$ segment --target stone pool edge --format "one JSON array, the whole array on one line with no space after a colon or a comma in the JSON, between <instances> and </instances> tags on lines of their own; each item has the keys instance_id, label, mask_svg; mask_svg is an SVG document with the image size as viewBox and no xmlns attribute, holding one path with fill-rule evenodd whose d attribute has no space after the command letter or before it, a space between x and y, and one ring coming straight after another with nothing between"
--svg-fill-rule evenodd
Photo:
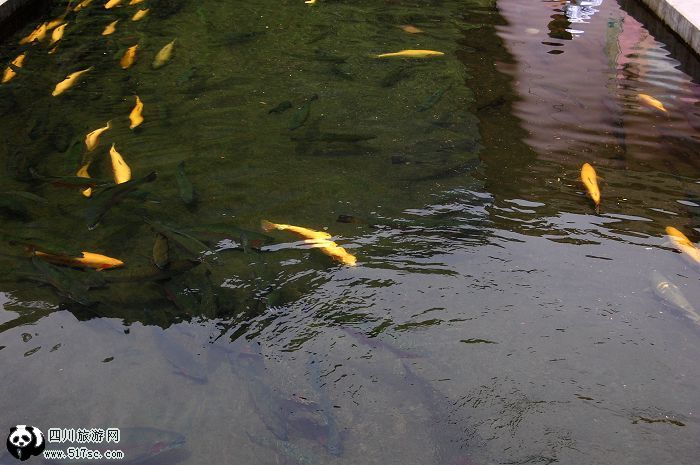
<instances>
[{"instance_id":1,"label":"stone pool edge","mask_svg":"<svg viewBox=\"0 0 700 465\"><path fill-rule=\"evenodd\" d=\"M34 17L45 12L51 3L51 0L0 0L0 41L5 39L10 36L13 32L22 27L30 20Z\"/></svg>"},{"instance_id":2,"label":"stone pool edge","mask_svg":"<svg viewBox=\"0 0 700 465\"><path fill-rule=\"evenodd\" d=\"M696 0L639 0L653 12L691 48L696 54L700 55L700 6ZM696 3L694 9L692 3Z\"/></svg>"}]
</instances>

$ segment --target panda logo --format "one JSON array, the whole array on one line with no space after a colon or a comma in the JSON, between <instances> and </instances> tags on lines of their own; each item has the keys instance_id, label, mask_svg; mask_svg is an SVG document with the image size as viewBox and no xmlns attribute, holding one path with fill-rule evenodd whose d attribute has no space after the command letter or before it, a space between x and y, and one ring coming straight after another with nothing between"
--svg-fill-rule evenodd
<instances>
[{"instance_id":1,"label":"panda logo","mask_svg":"<svg viewBox=\"0 0 700 465\"><path fill-rule=\"evenodd\" d=\"M18 425L11 428L7 441L7 447L9 452L16 458L22 461L29 459L32 455L37 456L43 452L45 448L44 436L38 428L32 426L22 425Z\"/></svg>"}]
</instances>

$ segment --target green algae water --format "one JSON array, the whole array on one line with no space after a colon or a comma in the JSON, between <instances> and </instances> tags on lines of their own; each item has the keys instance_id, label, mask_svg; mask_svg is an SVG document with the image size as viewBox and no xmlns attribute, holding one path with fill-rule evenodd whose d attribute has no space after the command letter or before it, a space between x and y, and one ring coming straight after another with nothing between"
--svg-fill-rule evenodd
<instances>
[{"instance_id":1,"label":"green algae water","mask_svg":"<svg viewBox=\"0 0 700 465\"><path fill-rule=\"evenodd\" d=\"M60 2L0 44L0 71L26 52L12 79L0 85L0 304L0 357L4 367L1 429L20 424L49 428L123 428L125 463L375 464L694 463L699 452L700 330L690 312L700 297L699 265L683 260L664 236L666 226L675 226L695 242L700 238L699 62L643 12L624 2L411 1L218 1L150 0L108 8L98 0L74 12L77 2ZM347 265L289 231L261 229L263 220L324 231L358 263ZM582 163L592 163L601 177L602 205L598 215L578 178ZM39 25L66 14L63 38L19 44ZM86 251L117 259L125 265L96 272L68 261ZM115 186L110 149L113 145L130 169L132 181ZM403 50L431 50L445 55L413 59L376 56ZM89 69L59 96L51 93L69 74ZM129 128L136 95L143 103L143 124ZM86 150L85 135L109 124L92 152ZM172 42L172 55L160 66L153 66L157 53ZM666 112L643 105L642 93L665 103ZM658 291L666 279L688 303ZM126 67L121 57L137 44L133 65ZM48 442L47 449L64 449L72 444ZM103 30L116 20L115 32L103 36ZM146 17L133 22L136 11L147 9ZM76 177L86 165L90 178Z\"/></svg>"}]
</instances>

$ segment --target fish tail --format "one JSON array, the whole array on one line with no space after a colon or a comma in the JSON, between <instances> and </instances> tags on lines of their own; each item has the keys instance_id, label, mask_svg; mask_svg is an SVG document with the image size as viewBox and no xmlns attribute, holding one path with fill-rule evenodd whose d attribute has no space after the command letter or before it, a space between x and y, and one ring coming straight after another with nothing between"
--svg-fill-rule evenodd
<instances>
[{"instance_id":1,"label":"fish tail","mask_svg":"<svg viewBox=\"0 0 700 465\"><path fill-rule=\"evenodd\" d=\"M262 220L261 223L261 228L266 232L273 231L271 230L277 229L277 225L267 220Z\"/></svg>"}]
</instances>

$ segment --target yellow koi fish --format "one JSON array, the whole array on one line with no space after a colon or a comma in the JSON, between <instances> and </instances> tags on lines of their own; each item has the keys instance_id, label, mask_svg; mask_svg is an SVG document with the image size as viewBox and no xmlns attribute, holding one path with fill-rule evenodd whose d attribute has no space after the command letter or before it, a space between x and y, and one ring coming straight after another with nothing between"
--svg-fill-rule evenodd
<instances>
[{"instance_id":1,"label":"yellow koi fish","mask_svg":"<svg viewBox=\"0 0 700 465\"><path fill-rule=\"evenodd\" d=\"M105 36L113 34L116 30L116 26L119 21L120 20L116 20L106 26L101 35Z\"/></svg>"},{"instance_id":2,"label":"yellow koi fish","mask_svg":"<svg viewBox=\"0 0 700 465\"><path fill-rule=\"evenodd\" d=\"M304 238L304 242L313 246L313 247L320 248L322 252L343 263L352 266L356 265L356 257L348 253L345 249L329 239L332 237L329 233L322 231L318 231L298 226L283 224L277 224L264 220L262 222L262 229L269 232L274 229L279 230L288 230Z\"/></svg>"},{"instance_id":3,"label":"yellow koi fish","mask_svg":"<svg viewBox=\"0 0 700 465\"><path fill-rule=\"evenodd\" d=\"M675 228L669 226L665 228L666 233L669 237L675 248L681 252L688 260L697 265L700 265L700 251L682 232Z\"/></svg>"},{"instance_id":4,"label":"yellow koi fish","mask_svg":"<svg viewBox=\"0 0 700 465\"><path fill-rule=\"evenodd\" d=\"M305 0L304 4L314 5L316 2L316 0Z\"/></svg>"},{"instance_id":5,"label":"yellow koi fish","mask_svg":"<svg viewBox=\"0 0 700 465\"><path fill-rule=\"evenodd\" d=\"M87 152L91 152L97 147L99 143L99 139L100 135L111 128L111 123L109 120L106 126L99 128L87 134L85 138L85 143Z\"/></svg>"},{"instance_id":6,"label":"yellow koi fish","mask_svg":"<svg viewBox=\"0 0 700 465\"><path fill-rule=\"evenodd\" d=\"M323 253L339 261L344 264L351 266L355 266L357 262L357 258L345 250L345 249L334 242L326 239L315 240L311 239L306 239L304 242L313 246L313 247L320 248Z\"/></svg>"},{"instance_id":7,"label":"yellow koi fish","mask_svg":"<svg viewBox=\"0 0 700 465\"><path fill-rule=\"evenodd\" d=\"M380 54L375 56L377 58L389 58L393 57L402 58L426 58L431 57L442 56L445 54L442 52L430 50L408 50L402 50L398 52Z\"/></svg>"},{"instance_id":8,"label":"yellow koi fish","mask_svg":"<svg viewBox=\"0 0 700 465\"><path fill-rule=\"evenodd\" d=\"M120 260L103 255L84 251L82 253L82 257L72 257L48 254L40 251L33 252L36 256L52 263L74 266L92 268L97 270L101 270L123 266L124 262Z\"/></svg>"},{"instance_id":9,"label":"yellow koi fish","mask_svg":"<svg viewBox=\"0 0 700 465\"><path fill-rule=\"evenodd\" d=\"M144 120L142 113L144 105L137 95L136 97L136 103L129 116L130 122L130 129L133 129L139 126Z\"/></svg>"},{"instance_id":10,"label":"yellow koi fish","mask_svg":"<svg viewBox=\"0 0 700 465\"><path fill-rule=\"evenodd\" d=\"M285 224L276 224L263 219L261 225L263 230L268 232L274 230L288 230L300 236L305 239L313 240L328 239L332 238L331 234L322 231L318 231L302 227Z\"/></svg>"},{"instance_id":11,"label":"yellow koi fish","mask_svg":"<svg viewBox=\"0 0 700 465\"><path fill-rule=\"evenodd\" d=\"M589 163L584 163L581 170L581 179L588 193L594 202L596 207L596 211L598 211L601 199L601 195L599 187L597 182L597 178L596 173L593 167Z\"/></svg>"},{"instance_id":12,"label":"yellow koi fish","mask_svg":"<svg viewBox=\"0 0 700 465\"><path fill-rule=\"evenodd\" d=\"M113 144L110 150L110 154L112 165L114 180L116 184L120 184L129 181L131 178L131 169L125 162L121 155L117 152L115 148L115 144Z\"/></svg>"},{"instance_id":13,"label":"yellow koi fish","mask_svg":"<svg viewBox=\"0 0 700 465\"><path fill-rule=\"evenodd\" d=\"M138 44L128 48L125 52L120 61L120 66L121 64L122 69L127 69L133 65L136 56L136 52L138 48Z\"/></svg>"},{"instance_id":14,"label":"yellow koi fish","mask_svg":"<svg viewBox=\"0 0 700 465\"><path fill-rule=\"evenodd\" d=\"M109 0L105 5L105 9L110 9L115 7L119 5L122 1L123 0Z\"/></svg>"},{"instance_id":15,"label":"yellow koi fish","mask_svg":"<svg viewBox=\"0 0 700 465\"><path fill-rule=\"evenodd\" d=\"M645 94L638 94L639 100L646 105L654 108L665 113L669 113L668 112L660 101L653 97L649 95Z\"/></svg>"},{"instance_id":16,"label":"yellow koi fish","mask_svg":"<svg viewBox=\"0 0 700 465\"><path fill-rule=\"evenodd\" d=\"M58 42L63 36L66 27L68 23L63 23L63 24L55 28L52 34L51 38L50 45L52 45Z\"/></svg>"},{"instance_id":17,"label":"yellow koi fish","mask_svg":"<svg viewBox=\"0 0 700 465\"><path fill-rule=\"evenodd\" d=\"M145 0L131 0L129 3L129 5L135 5L143 2Z\"/></svg>"},{"instance_id":18,"label":"yellow koi fish","mask_svg":"<svg viewBox=\"0 0 700 465\"><path fill-rule=\"evenodd\" d=\"M64 80L57 84L52 94L53 96L57 96L64 92L74 85L77 78L91 70L92 70L92 67L87 68L87 69L75 72L67 76Z\"/></svg>"},{"instance_id":19,"label":"yellow koi fish","mask_svg":"<svg viewBox=\"0 0 700 465\"><path fill-rule=\"evenodd\" d=\"M18 56L11 62L11 66L8 66L5 70L3 74L2 80L0 82L4 83L8 82L15 77L16 71L11 67L20 68L23 66L24 61L26 57L26 51Z\"/></svg>"},{"instance_id":20,"label":"yellow koi fish","mask_svg":"<svg viewBox=\"0 0 700 465\"><path fill-rule=\"evenodd\" d=\"M60 25L64 22L65 15L62 15L62 16L51 21L47 23L47 31L50 31Z\"/></svg>"},{"instance_id":21,"label":"yellow koi fish","mask_svg":"<svg viewBox=\"0 0 700 465\"><path fill-rule=\"evenodd\" d=\"M132 20L133 21L138 21L142 19L147 15L150 10L151 9L143 9L138 11L133 15Z\"/></svg>"},{"instance_id":22,"label":"yellow koi fish","mask_svg":"<svg viewBox=\"0 0 700 465\"><path fill-rule=\"evenodd\" d=\"M24 44L42 40L46 37L47 31L47 23L42 23L44 24L39 25L36 29L27 36L20 40L19 44Z\"/></svg>"},{"instance_id":23,"label":"yellow koi fish","mask_svg":"<svg viewBox=\"0 0 700 465\"><path fill-rule=\"evenodd\" d=\"M152 65L154 69L160 68L169 62L171 58L175 41L174 40L164 46L156 55Z\"/></svg>"},{"instance_id":24,"label":"yellow koi fish","mask_svg":"<svg viewBox=\"0 0 700 465\"><path fill-rule=\"evenodd\" d=\"M91 162L87 162L87 163L80 167L76 174L76 176L84 178L90 178L88 171L89 165L90 167ZM92 192L92 188L88 187L86 188L81 190L82 195L86 197L91 197Z\"/></svg>"},{"instance_id":25,"label":"yellow koi fish","mask_svg":"<svg viewBox=\"0 0 700 465\"><path fill-rule=\"evenodd\" d=\"M74 9L72 10L75 12L77 12L85 8L91 4L93 0L83 0L83 1L76 5Z\"/></svg>"},{"instance_id":26,"label":"yellow koi fish","mask_svg":"<svg viewBox=\"0 0 700 465\"><path fill-rule=\"evenodd\" d=\"M400 28L405 32L413 34L423 33L424 31L421 29L412 25L401 25Z\"/></svg>"}]
</instances>

